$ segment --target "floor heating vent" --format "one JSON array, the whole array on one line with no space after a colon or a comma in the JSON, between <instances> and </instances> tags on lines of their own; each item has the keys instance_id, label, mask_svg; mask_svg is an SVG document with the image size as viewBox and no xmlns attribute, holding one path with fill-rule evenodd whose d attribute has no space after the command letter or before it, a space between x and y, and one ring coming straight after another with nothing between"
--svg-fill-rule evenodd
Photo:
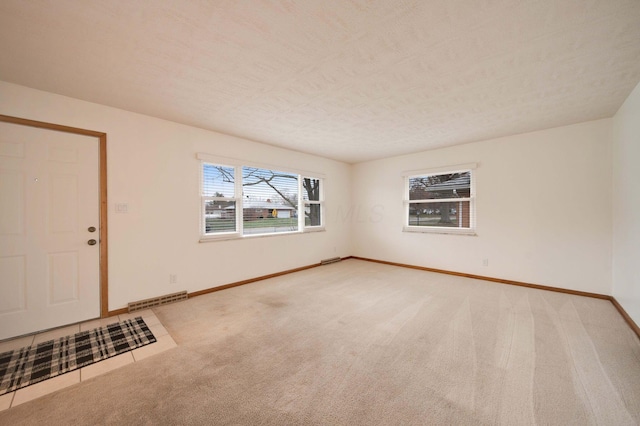
<instances>
[{"instance_id":1,"label":"floor heating vent","mask_svg":"<svg viewBox=\"0 0 640 426\"><path fill-rule=\"evenodd\" d=\"M324 259L326 260L321 260L321 265L325 265L335 263L341 261L341 258L339 257L332 257L334 258Z\"/></svg>"},{"instance_id":2,"label":"floor heating vent","mask_svg":"<svg viewBox=\"0 0 640 426\"><path fill-rule=\"evenodd\" d=\"M174 293L157 297L134 302L130 302L128 305L128 311L133 312L153 307L167 304L182 300L186 300L188 297L187 291L180 291L182 292Z\"/></svg>"}]
</instances>

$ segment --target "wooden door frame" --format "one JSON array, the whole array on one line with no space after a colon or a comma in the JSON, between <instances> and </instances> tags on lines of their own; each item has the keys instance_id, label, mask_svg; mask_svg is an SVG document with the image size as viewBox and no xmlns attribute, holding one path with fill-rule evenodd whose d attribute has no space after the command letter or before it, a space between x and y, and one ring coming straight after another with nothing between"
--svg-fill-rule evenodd
<instances>
[{"instance_id":1,"label":"wooden door frame","mask_svg":"<svg viewBox=\"0 0 640 426\"><path fill-rule=\"evenodd\" d=\"M99 249L99 265L100 307L100 316L103 318L109 316L108 305L108 248L107 217L108 208L107 197L107 133L55 124L10 116L0 114L0 122L2 122L33 127L99 138L99 211L100 215L99 222L99 236L100 240Z\"/></svg>"}]
</instances>

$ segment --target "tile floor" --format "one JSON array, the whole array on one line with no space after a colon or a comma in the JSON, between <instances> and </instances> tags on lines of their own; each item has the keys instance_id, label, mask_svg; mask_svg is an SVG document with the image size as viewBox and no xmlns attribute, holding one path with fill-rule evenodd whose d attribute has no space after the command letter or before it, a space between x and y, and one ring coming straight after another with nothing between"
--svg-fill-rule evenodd
<instances>
[{"instance_id":1,"label":"tile floor","mask_svg":"<svg viewBox=\"0 0 640 426\"><path fill-rule=\"evenodd\" d=\"M85 381L123 366L178 346L151 309L102 319L97 319L11 340L0 342L0 353L18 348L35 344L84 331L131 318L141 316L157 339L155 343L136 349L53 378L0 396L0 411L7 409L75 384Z\"/></svg>"}]
</instances>

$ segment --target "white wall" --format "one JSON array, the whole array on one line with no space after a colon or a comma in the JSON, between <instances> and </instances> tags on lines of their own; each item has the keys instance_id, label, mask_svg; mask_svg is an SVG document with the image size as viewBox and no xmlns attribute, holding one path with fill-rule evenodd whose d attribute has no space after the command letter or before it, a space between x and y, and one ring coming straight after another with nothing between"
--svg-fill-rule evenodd
<instances>
[{"instance_id":1,"label":"white wall","mask_svg":"<svg viewBox=\"0 0 640 426\"><path fill-rule=\"evenodd\" d=\"M0 114L105 132L108 140L108 187L109 209L108 217L109 255L109 310L123 308L129 302L182 290L195 291L315 263L325 258L351 255L351 238L349 225L339 214L349 203L350 166L339 162L274 147L121 110L6 83L0 81ZM199 164L195 156L198 151L216 155L321 173L326 176L325 187L327 214L326 232L225 241L199 243ZM129 203L129 214L115 214L115 203ZM169 276L172 272L178 275L178 284L169 284Z\"/></svg>"},{"instance_id":2,"label":"white wall","mask_svg":"<svg viewBox=\"0 0 640 426\"><path fill-rule=\"evenodd\" d=\"M580 124L358 164L354 166L352 189L354 196L354 255L370 258L604 294L611 294L611 119L606 119ZM402 232L403 220L403 172L473 162L477 162L477 236L467 236ZM490 263L485 267L482 262L486 257Z\"/></svg>"},{"instance_id":3,"label":"white wall","mask_svg":"<svg viewBox=\"0 0 640 426\"><path fill-rule=\"evenodd\" d=\"M638 271L640 259L640 177L638 172L640 168L640 83L631 94L614 117L613 122L613 295L637 324L640 324L640 275Z\"/></svg>"},{"instance_id":4,"label":"white wall","mask_svg":"<svg viewBox=\"0 0 640 426\"><path fill-rule=\"evenodd\" d=\"M359 164L353 166L100 105L0 82L0 114L4 114L106 132L108 136L109 241L110 310L121 308L128 302L180 290L195 291L318 262L322 258L352 255L606 294L614 294L636 321L640 323L640 279L632 267L639 257L640 229L635 218L640 217L640 193L632 164L640 158L640 88L636 89L614 118ZM202 152L326 174L327 232L208 243L198 243L199 204L198 191L199 166L194 153ZM459 164L477 161L477 237L403 232L403 171ZM129 214L115 214L114 203L129 203ZM169 284L170 273L178 274L178 284ZM490 259L487 268L481 264L484 258Z\"/></svg>"}]
</instances>

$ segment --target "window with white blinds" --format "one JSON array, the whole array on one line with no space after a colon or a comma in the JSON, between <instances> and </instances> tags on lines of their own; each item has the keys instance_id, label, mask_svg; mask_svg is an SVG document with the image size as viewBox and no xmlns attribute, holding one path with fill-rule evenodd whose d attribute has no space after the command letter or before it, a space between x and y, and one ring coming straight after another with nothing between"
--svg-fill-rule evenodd
<instances>
[{"instance_id":1,"label":"window with white blinds","mask_svg":"<svg viewBox=\"0 0 640 426\"><path fill-rule=\"evenodd\" d=\"M202 204L203 230L203 234L226 234L235 233L237 230L236 212L238 207L238 200L236 196L236 184L235 167L203 163L202 176Z\"/></svg>"},{"instance_id":2,"label":"window with white blinds","mask_svg":"<svg viewBox=\"0 0 640 426\"><path fill-rule=\"evenodd\" d=\"M296 232L299 228L298 218L299 190L298 185L299 175L266 169L245 166L242 169L243 235L262 234L286 232Z\"/></svg>"},{"instance_id":3,"label":"window with white blinds","mask_svg":"<svg viewBox=\"0 0 640 426\"><path fill-rule=\"evenodd\" d=\"M474 167L469 164L467 168L405 175L405 220L404 231L474 234L475 230L476 213L475 208L475 196Z\"/></svg>"},{"instance_id":4,"label":"window with white blinds","mask_svg":"<svg viewBox=\"0 0 640 426\"><path fill-rule=\"evenodd\" d=\"M201 234L204 239L229 238L309 231L323 229L323 208L322 179L317 177L307 177L299 174L265 168L246 166L230 166L202 161L202 221Z\"/></svg>"}]
</instances>

